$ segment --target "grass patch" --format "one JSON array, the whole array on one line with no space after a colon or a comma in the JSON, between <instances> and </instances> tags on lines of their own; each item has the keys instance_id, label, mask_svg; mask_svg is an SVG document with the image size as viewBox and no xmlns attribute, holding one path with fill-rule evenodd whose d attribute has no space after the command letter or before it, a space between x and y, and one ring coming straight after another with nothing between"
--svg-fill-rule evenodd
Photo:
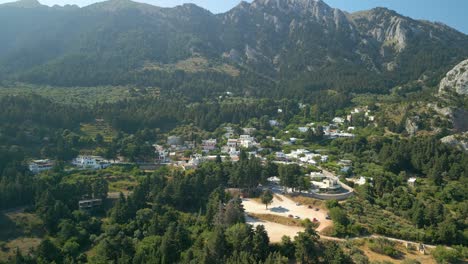
<instances>
[{"instance_id":1,"label":"grass patch","mask_svg":"<svg viewBox=\"0 0 468 264\"><path fill-rule=\"evenodd\" d=\"M294 201L294 202L303 204L304 205L309 206L309 205L314 207L315 208L326 209L325 203L321 200L315 199L314 198L297 195L292 195L288 194L287 197Z\"/></svg>"},{"instance_id":2,"label":"grass patch","mask_svg":"<svg viewBox=\"0 0 468 264\"><path fill-rule=\"evenodd\" d=\"M85 124L81 124L80 128L80 132L89 137L95 139L98 134L99 134L104 137L104 142L106 142L110 143L112 140L117 134L117 132L108 124L104 122L100 122L100 123Z\"/></svg>"},{"instance_id":3,"label":"grass patch","mask_svg":"<svg viewBox=\"0 0 468 264\"><path fill-rule=\"evenodd\" d=\"M9 257L14 255L17 248L23 253L28 253L39 245L41 241L41 237L45 234L42 221L35 215L30 213L25 213L21 211L16 212L6 213L0 213L0 261L6 261Z\"/></svg>"},{"instance_id":4,"label":"grass patch","mask_svg":"<svg viewBox=\"0 0 468 264\"><path fill-rule=\"evenodd\" d=\"M249 213L250 216L257 219L261 220L275 223L288 226L294 226L301 227L303 226L303 222L302 220L286 217L270 214L261 214Z\"/></svg>"},{"instance_id":5,"label":"grass patch","mask_svg":"<svg viewBox=\"0 0 468 264\"><path fill-rule=\"evenodd\" d=\"M396 243L387 239L383 238L379 238L375 239L371 239L368 241L368 245L369 249L377 253L385 255L394 258L401 258L402 254L402 252L397 249L396 248Z\"/></svg>"},{"instance_id":6,"label":"grass patch","mask_svg":"<svg viewBox=\"0 0 468 264\"><path fill-rule=\"evenodd\" d=\"M410 221L398 216L391 212L383 209L376 205L373 205L366 201L358 197L354 197L342 203L343 208L346 212L349 218L355 223L359 224L368 230L371 234L378 234L396 238L404 239L414 241L418 241L424 237L424 231L415 227Z\"/></svg>"},{"instance_id":7,"label":"grass patch","mask_svg":"<svg viewBox=\"0 0 468 264\"><path fill-rule=\"evenodd\" d=\"M69 105L92 105L97 102L104 103L112 103L124 100L136 99L138 98L151 96L158 98L160 93L160 88L141 88L126 86L108 86L86 87L63 87L43 86L20 83L12 87L0 87L0 96L16 96L27 95L31 96L38 95L52 100L58 103Z\"/></svg>"},{"instance_id":8,"label":"grass patch","mask_svg":"<svg viewBox=\"0 0 468 264\"><path fill-rule=\"evenodd\" d=\"M178 71L184 71L189 73L208 72L214 72L226 74L233 77L237 77L240 75L240 71L235 67L225 63L216 63L209 61L203 57L196 56L183 60L179 61L173 64L163 64L148 62L144 65L143 70L164 71L171 72Z\"/></svg>"}]
</instances>

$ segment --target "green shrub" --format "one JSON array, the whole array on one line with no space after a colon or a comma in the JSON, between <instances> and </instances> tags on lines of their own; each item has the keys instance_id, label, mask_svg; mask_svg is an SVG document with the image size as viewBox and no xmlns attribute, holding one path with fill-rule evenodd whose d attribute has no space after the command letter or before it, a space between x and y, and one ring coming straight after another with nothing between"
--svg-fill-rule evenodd
<instances>
[{"instance_id":1,"label":"green shrub","mask_svg":"<svg viewBox=\"0 0 468 264\"><path fill-rule=\"evenodd\" d=\"M396 249L395 248L395 243L387 239L381 238L377 238L379 239L373 239L369 240L369 248L373 251L377 253L389 256L393 258L397 258L397 257L401 256L401 252Z\"/></svg>"}]
</instances>

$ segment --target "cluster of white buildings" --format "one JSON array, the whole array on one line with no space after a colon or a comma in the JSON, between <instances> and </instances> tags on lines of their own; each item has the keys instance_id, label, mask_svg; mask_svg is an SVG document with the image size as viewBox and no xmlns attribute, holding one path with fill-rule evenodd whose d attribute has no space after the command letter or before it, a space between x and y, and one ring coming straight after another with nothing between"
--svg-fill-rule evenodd
<instances>
[{"instance_id":1,"label":"cluster of white buildings","mask_svg":"<svg viewBox=\"0 0 468 264\"><path fill-rule=\"evenodd\" d=\"M82 169L91 169L95 170L102 169L109 167L111 164L110 162L98 156L88 156L80 155L72 161L72 165Z\"/></svg>"},{"instance_id":2,"label":"cluster of white buildings","mask_svg":"<svg viewBox=\"0 0 468 264\"><path fill-rule=\"evenodd\" d=\"M364 113L364 115L369 122L374 122L375 120L375 116L371 115L371 111L369 110L367 106L363 107L358 107L353 109L349 115L347 115L347 120L348 122L352 122L353 116L354 115L362 113Z\"/></svg>"},{"instance_id":3,"label":"cluster of white buildings","mask_svg":"<svg viewBox=\"0 0 468 264\"><path fill-rule=\"evenodd\" d=\"M87 156L81 155L72 160L71 164L76 167L80 169L91 169L95 170L102 169L109 167L111 164L110 162L98 156ZM55 162L51 160L47 159L43 159L41 160L34 160L30 162L28 166L30 171L35 174L42 173L40 172L51 170L54 166Z\"/></svg>"},{"instance_id":4,"label":"cluster of white buildings","mask_svg":"<svg viewBox=\"0 0 468 264\"><path fill-rule=\"evenodd\" d=\"M227 154L232 158L236 159L235 158L239 156L241 148L242 149L247 149L255 147L259 147L259 144L253 136L247 134L245 135L240 135L239 138L229 138L227 141L226 145L221 148L221 152ZM256 152L251 152L248 154L256 154Z\"/></svg>"},{"instance_id":5,"label":"cluster of white buildings","mask_svg":"<svg viewBox=\"0 0 468 264\"><path fill-rule=\"evenodd\" d=\"M298 150L294 150L289 153L285 154L284 152L276 152L275 156L276 156L277 159L282 160L296 161L300 163L306 164L310 164L315 165L320 162L325 162L328 160L328 156L315 153L312 153L311 151L304 149L296 149Z\"/></svg>"},{"instance_id":6,"label":"cluster of white buildings","mask_svg":"<svg viewBox=\"0 0 468 264\"><path fill-rule=\"evenodd\" d=\"M312 189L320 190L321 191L335 191L341 189L341 185L336 177L328 177L321 173L316 172L312 172L310 175L311 179Z\"/></svg>"}]
</instances>

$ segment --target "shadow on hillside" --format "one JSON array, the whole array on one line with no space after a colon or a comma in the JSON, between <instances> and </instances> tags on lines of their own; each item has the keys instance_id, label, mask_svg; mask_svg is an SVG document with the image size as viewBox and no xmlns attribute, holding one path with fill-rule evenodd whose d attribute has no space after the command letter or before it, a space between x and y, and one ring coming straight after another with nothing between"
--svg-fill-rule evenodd
<instances>
[{"instance_id":1,"label":"shadow on hillside","mask_svg":"<svg viewBox=\"0 0 468 264\"><path fill-rule=\"evenodd\" d=\"M17 228L16 224L4 213L0 211L0 241L5 241L14 239L19 237L23 235L21 231Z\"/></svg>"}]
</instances>

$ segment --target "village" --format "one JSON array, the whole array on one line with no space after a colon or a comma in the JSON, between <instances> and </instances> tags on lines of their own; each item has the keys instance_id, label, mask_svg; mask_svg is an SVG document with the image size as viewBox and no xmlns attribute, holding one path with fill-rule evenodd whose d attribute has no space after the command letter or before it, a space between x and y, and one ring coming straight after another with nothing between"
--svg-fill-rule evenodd
<instances>
[{"instance_id":1,"label":"village","mask_svg":"<svg viewBox=\"0 0 468 264\"><path fill-rule=\"evenodd\" d=\"M238 162L243 154L258 159L264 164L271 162L279 165L296 165L308 172L302 176L308 180L306 189L285 187L279 175L268 178L266 184L259 184L256 188L262 192L269 191L274 195L269 207L265 207L258 199L253 199L245 194L241 194L242 204L245 211L246 221L254 226L263 225L268 233L272 242L280 242L283 235L293 236L305 229L301 226L288 224L276 221L280 219L292 219L289 221L310 221L315 225L319 233L326 232L333 225L328 211L323 202L321 206L315 206L299 203L297 197L314 201L345 200L354 195L353 186L363 185L367 183L373 185L373 179L353 174L353 161L331 154L325 149L304 144L304 140L308 137L316 137L326 141L341 138L355 138L355 132L359 127L351 126L353 119L357 116L364 118L366 125L374 123L375 118L366 107L353 109L345 117L336 117L328 124L319 124L309 123L302 126L284 126L277 120L268 120L269 125L278 131L277 137L269 135L265 136L259 135L257 128L253 127L240 127L226 126L222 127L218 137L207 138L200 140L187 140L187 135L169 133L164 141L160 140L152 145L154 149L154 156L150 162L131 162L121 157L114 159L106 159L100 156L92 155L79 155L69 163L65 165L65 171L73 171L102 170L112 166L137 166L146 171L163 166L167 166L185 171L196 169L204 163L212 161ZM29 170L35 174L54 169L55 161L47 159L33 160L29 163ZM79 202L79 209L84 210L91 210L102 206L103 200L93 197L84 197ZM407 185L413 188L416 184L416 178L412 177L408 181Z\"/></svg>"},{"instance_id":2,"label":"village","mask_svg":"<svg viewBox=\"0 0 468 264\"><path fill-rule=\"evenodd\" d=\"M114 159L106 159L100 156L92 155L79 155L68 164L66 164L66 170L99 170L114 165L122 165L129 164L138 165L142 168L149 169L161 166L167 166L178 167L184 170L195 169L203 163L209 161L213 161L219 158L223 161L237 162L243 150L248 156L259 158L265 163L269 161L279 164L297 164L303 167L311 167L315 169L310 175L310 189L302 193L321 199L344 199L352 195L352 188L340 181L339 177L346 176L347 180L361 186L372 179L352 175L352 160L340 159L331 162L338 168L334 171L322 169L321 164L330 162L329 156L324 149L311 149L301 143L306 138L312 136L330 140L338 138L352 138L356 135L352 133L358 128L350 125L357 116L363 117L367 123L373 123L375 119L368 107L356 107L343 117L334 117L330 123L321 125L313 123L294 127L294 130L288 129L276 119L268 120L270 127L279 129L281 138L270 136L262 137L257 135L257 128L251 127L235 128L231 126L222 127L223 135L217 138L207 138L198 142L186 140L187 135L168 135L166 141L153 144L154 154L152 161L138 162L130 162L121 157ZM30 161L29 166L30 171L35 174L50 170L54 167L55 161L48 159L39 159ZM269 179L270 184L280 185L279 177L273 177ZM274 149L264 142L278 146ZM278 113L282 113L283 109L278 109Z\"/></svg>"}]
</instances>

